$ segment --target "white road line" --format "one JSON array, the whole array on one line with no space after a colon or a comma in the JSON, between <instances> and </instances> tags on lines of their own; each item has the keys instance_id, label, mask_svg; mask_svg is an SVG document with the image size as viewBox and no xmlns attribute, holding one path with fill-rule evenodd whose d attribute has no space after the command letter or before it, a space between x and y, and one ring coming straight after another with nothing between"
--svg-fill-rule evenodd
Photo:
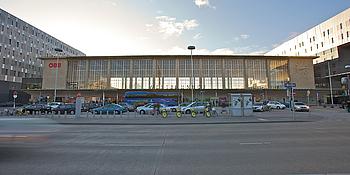
<instances>
[{"instance_id":1,"label":"white road line","mask_svg":"<svg viewBox=\"0 0 350 175\"><path fill-rule=\"evenodd\" d=\"M243 142L238 144L242 145L264 145L271 144L271 142Z\"/></svg>"},{"instance_id":2,"label":"white road line","mask_svg":"<svg viewBox=\"0 0 350 175\"><path fill-rule=\"evenodd\" d=\"M269 121L267 119L259 118L258 119L258 120L263 121Z\"/></svg>"}]
</instances>

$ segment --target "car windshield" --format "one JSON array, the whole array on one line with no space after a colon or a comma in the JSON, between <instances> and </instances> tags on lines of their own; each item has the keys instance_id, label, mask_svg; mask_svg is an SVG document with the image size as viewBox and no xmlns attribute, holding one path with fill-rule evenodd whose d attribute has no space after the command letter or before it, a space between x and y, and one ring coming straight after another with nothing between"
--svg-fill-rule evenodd
<instances>
[{"instance_id":1,"label":"car windshield","mask_svg":"<svg viewBox=\"0 0 350 175\"><path fill-rule=\"evenodd\" d=\"M296 102L295 105L305 105L305 104L300 102Z\"/></svg>"},{"instance_id":2,"label":"car windshield","mask_svg":"<svg viewBox=\"0 0 350 175\"><path fill-rule=\"evenodd\" d=\"M253 105L258 106L263 106L263 103L256 103Z\"/></svg>"}]
</instances>

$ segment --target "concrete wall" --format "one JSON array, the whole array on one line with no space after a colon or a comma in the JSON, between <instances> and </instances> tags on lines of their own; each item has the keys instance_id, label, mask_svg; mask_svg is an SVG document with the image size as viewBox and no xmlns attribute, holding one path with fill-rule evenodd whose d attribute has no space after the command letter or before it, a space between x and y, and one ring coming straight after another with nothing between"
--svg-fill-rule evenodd
<instances>
[{"instance_id":1,"label":"concrete wall","mask_svg":"<svg viewBox=\"0 0 350 175\"><path fill-rule=\"evenodd\" d=\"M290 81L296 83L296 88L299 89L315 89L315 85L314 74L313 64L312 59L296 58L298 59L290 59L289 61Z\"/></svg>"},{"instance_id":2,"label":"concrete wall","mask_svg":"<svg viewBox=\"0 0 350 175\"><path fill-rule=\"evenodd\" d=\"M46 59L48 60L44 60L44 64L42 65L44 66L43 71L43 80L42 89L53 89L55 88L56 72L56 68L51 64L56 64L57 59ZM59 59L58 62L61 66L58 68L57 79L57 83L56 88L59 89L66 89L67 75L67 73L68 63L66 59Z\"/></svg>"}]
</instances>

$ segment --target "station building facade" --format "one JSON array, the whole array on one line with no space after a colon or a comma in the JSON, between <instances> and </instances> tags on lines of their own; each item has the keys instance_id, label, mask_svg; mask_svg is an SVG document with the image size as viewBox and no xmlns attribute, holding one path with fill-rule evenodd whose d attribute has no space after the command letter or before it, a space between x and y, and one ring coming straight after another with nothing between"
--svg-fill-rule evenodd
<instances>
[{"instance_id":1,"label":"station building facade","mask_svg":"<svg viewBox=\"0 0 350 175\"><path fill-rule=\"evenodd\" d=\"M226 96L231 93L244 92L253 93L256 100L269 99L281 100L288 98L284 85L287 81L296 83L297 96L301 98L305 98L307 90L315 90L313 66L312 60L316 57L258 56L243 56L237 55L233 56L221 55L193 55L193 71L192 68L192 62L189 55L148 55L146 56L99 56L65 57L59 58L58 64L56 64L56 58L43 58L43 78L42 89L38 90L30 90L33 100L41 96L53 97L55 86L57 90L57 96L63 101L78 96L83 96L88 101L100 100L102 96L106 98L120 101L126 91L142 91L177 92L181 94L181 101L189 101L192 93L191 84L194 90L194 99L204 99ZM56 80L56 71L58 71L58 77Z\"/></svg>"}]
</instances>

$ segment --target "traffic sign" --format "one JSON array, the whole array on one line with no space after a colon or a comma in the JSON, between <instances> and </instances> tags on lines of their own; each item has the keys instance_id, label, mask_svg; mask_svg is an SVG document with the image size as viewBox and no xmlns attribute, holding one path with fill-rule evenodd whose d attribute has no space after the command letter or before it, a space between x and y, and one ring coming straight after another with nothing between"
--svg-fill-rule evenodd
<instances>
[{"instance_id":1,"label":"traffic sign","mask_svg":"<svg viewBox=\"0 0 350 175\"><path fill-rule=\"evenodd\" d=\"M296 83L286 83L285 82L284 87L289 88L291 88L296 87Z\"/></svg>"}]
</instances>

